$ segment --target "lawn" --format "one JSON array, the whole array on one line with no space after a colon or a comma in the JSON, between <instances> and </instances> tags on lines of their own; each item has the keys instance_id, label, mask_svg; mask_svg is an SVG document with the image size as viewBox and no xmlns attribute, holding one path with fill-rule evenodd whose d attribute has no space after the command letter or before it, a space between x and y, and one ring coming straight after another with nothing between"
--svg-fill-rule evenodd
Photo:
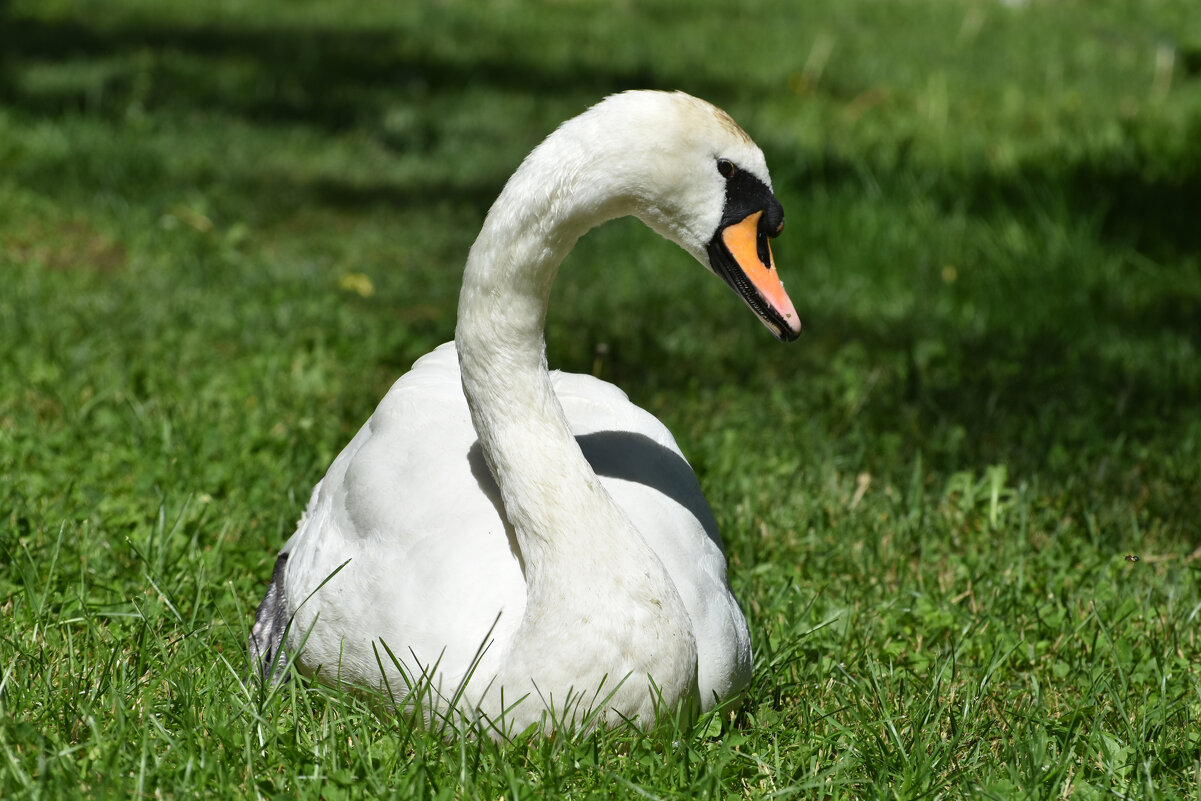
<instances>
[{"instance_id":1,"label":"lawn","mask_svg":"<svg viewBox=\"0 0 1201 801\"><path fill-rule=\"evenodd\" d=\"M1201 798L1201 7L1194 0L1041 2L816 0L812 2L468 2L0 0L0 798L161 797L665 798ZM325 468L412 360L452 335L461 265L487 207L524 154L558 123L611 92L637 86L684 89L724 106L764 148L788 222L775 256L806 327L798 343L779 345L722 284L634 221L613 222L582 239L557 281L547 332L551 366L601 374L670 426L696 470L726 538L731 580L752 625L756 676L738 711L648 733L608 730L580 740L443 741L337 691L294 680L274 695L243 688L246 635L276 554Z\"/></svg>"}]
</instances>

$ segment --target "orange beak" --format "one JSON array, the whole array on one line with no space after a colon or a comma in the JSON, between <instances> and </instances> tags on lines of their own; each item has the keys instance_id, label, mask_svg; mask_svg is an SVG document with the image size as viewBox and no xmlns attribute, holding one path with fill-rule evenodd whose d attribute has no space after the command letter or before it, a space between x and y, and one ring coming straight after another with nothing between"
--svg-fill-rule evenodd
<instances>
[{"instance_id":1,"label":"orange beak","mask_svg":"<svg viewBox=\"0 0 1201 801\"><path fill-rule=\"evenodd\" d=\"M760 230L759 224L763 211L756 211L739 222L729 225L720 232L720 239L733 264L714 265L715 269L758 315L780 340L789 341L797 338L801 330L801 322L792 302L788 296L775 268L767 233Z\"/></svg>"}]
</instances>

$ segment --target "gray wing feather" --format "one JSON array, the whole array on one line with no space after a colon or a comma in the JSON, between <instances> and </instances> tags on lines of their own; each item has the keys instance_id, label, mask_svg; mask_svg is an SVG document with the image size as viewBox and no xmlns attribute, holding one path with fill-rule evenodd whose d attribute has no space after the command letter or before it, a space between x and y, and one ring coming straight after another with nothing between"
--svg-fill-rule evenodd
<instances>
[{"instance_id":1,"label":"gray wing feather","mask_svg":"<svg viewBox=\"0 0 1201 801\"><path fill-rule=\"evenodd\" d=\"M288 554L282 552L276 561L267 591L257 610L254 624L249 637L249 654L251 666L251 676L256 676L266 683L277 684L287 679L286 667L288 662L284 639L290 620L284 588L284 578Z\"/></svg>"}]
</instances>

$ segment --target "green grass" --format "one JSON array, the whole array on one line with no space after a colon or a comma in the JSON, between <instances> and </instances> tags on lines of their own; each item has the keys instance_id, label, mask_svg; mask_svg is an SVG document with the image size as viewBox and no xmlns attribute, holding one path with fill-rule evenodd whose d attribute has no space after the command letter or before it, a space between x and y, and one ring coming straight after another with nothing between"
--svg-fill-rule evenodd
<instances>
[{"instance_id":1,"label":"green grass","mask_svg":"<svg viewBox=\"0 0 1201 801\"><path fill-rule=\"evenodd\" d=\"M9 0L0 14L0 797L460 797L1199 798L1201 786L1201 12L1195 2L876 2L630 3L40 2ZM725 106L763 145L789 222L776 256L807 329L799 343L778 346L721 284L631 221L610 224L580 242L557 284L547 343L556 367L601 373L669 424L694 465L721 525L756 648L755 679L738 714L647 734L606 731L580 741L441 742L336 691L295 682L266 700L241 688L245 636L277 552L322 471L412 359L451 336L462 261L487 207L518 160L554 126L608 92L635 86L687 89Z\"/></svg>"}]
</instances>

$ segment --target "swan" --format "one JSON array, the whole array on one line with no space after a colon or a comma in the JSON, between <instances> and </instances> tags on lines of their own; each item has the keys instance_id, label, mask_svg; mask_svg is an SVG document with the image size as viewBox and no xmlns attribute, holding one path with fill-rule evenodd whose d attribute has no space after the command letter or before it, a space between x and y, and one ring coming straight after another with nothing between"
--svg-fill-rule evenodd
<instances>
[{"instance_id":1,"label":"swan","mask_svg":"<svg viewBox=\"0 0 1201 801\"><path fill-rule=\"evenodd\" d=\"M472 725L499 740L538 725L544 732L587 729L629 721L648 728L665 709L707 710L738 695L750 681L752 654L747 622L730 588L720 534L693 473L666 427L612 385L588 376L548 371L543 337L549 294L558 266L580 236L605 221L632 214L722 277L781 342L799 337L801 324L776 270L768 242L784 225L762 152L725 111L682 92L632 91L610 96L559 127L526 157L492 206L466 261L454 340L423 356L395 384L316 486L296 531L281 550L249 638L252 671L266 683L283 679L289 658L303 675L382 693L386 706L417 712L434 725Z\"/></svg>"}]
</instances>

